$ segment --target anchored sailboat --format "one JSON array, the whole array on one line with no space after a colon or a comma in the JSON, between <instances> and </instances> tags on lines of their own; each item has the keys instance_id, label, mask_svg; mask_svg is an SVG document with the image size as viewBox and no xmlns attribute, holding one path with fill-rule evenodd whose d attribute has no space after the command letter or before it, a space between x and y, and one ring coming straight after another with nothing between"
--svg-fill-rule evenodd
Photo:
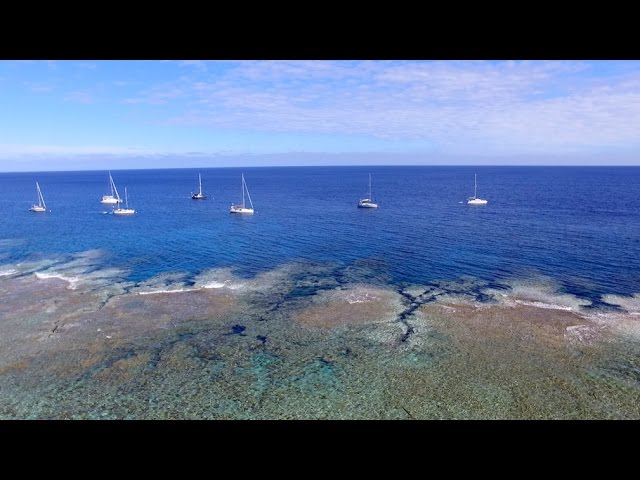
<instances>
[{"instance_id":1,"label":"anchored sailboat","mask_svg":"<svg viewBox=\"0 0 640 480\"><path fill-rule=\"evenodd\" d=\"M477 174L474 174L474 196L469 199L467 203L467 204L472 205L483 205L488 203L488 201L484 199L481 199L477 197Z\"/></svg>"},{"instance_id":2,"label":"anchored sailboat","mask_svg":"<svg viewBox=\"0 0 640 480\"><path fill-rule=\"evenodd\" d=\"M197 193L192 193L191 198L194 199L198 200L199 199L206 199L207 197L202 191L201 175L199 173L199 192Z\"/></svg>"},{"instance_id":3,"label":"anchored sailboat","mask_svg":"<svg viewBox=\"0 0 640 480\"><path fill-rule=\"evenodd\" d=\"M358 203L358 207L361 208L378 208L378 204L373 201L371 186L371 174L369 174L369 194L367 198L360 199Z\"/></svg>"},{"instance_id":4,"label":"anchored sailboat","mask_svg":"<svg viewBox=\"0 0 640 480\"><path fill-rule=\"evenodd\" d=\"M118 215L128 215L135 214L135 210L133 209L129 209L128 204L128 198L127 189L125 186L125 208L119 208L121 207L116 208L113 210L113 214ZM120 202L122 201L118 196L117 200Z\"/></svg>"},{"instance_id":5,"label":"anchored sailboat","mask_svg":"<svg viewBox=\"0 0 640 480\"><path fill-rule=\"evenodd\" d=\"M103 204L115 204L122 203L122 199L120 198L116 187L110 172L109 170L109 183L111 191L111 195L103 195L101 202Z\"/></svg>"},{"instance_id":6,"label":"anchored sailboat","mask_svg":"<svg viewBox=\"0 0 640 480\"><path fill-rule=\"evenodd\" d=\"M254 213L253 205L251 199L243 174L242 175L242 205L232 204L230 208L230 213L250 214ZM245 201L245 189L247 198L248 197L251 208L246 208Z\"/></svg>"},{"instance_id":7,"label":"anchored sailboat","mask_svg":"<svg viewBox=\"0 0 640 480\"><path fill-rule=\"evenodd\" d=\"M34 204L30 209L30 211L35 212L46 212L46 205L39 185L37 181L36 182L38 201L38 205Z\"/></svg>"}]
</instances>

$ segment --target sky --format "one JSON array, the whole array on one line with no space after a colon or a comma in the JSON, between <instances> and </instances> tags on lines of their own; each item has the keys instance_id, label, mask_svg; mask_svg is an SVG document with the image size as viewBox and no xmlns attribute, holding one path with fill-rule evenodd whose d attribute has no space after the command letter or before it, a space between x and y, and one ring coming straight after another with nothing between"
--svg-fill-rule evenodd
<instances>
[{"instance_id":1,"label":"sky","mask_svg":"<svg viewBox=\"0 0 640 480\"><path fill-rule=\"evenodd\" d=\"M29 61L0 60L0 171L92 170L97 169L295 165L419 164L518 165L640 165L640 61L386 61L266 60L253 61L149 60L51 60Z\"/></svg>"}]
</instances>

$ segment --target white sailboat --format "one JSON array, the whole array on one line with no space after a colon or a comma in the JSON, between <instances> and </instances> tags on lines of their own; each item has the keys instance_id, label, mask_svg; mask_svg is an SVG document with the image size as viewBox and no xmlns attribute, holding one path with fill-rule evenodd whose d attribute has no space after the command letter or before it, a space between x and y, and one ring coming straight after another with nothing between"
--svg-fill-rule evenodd
<instances>
[{"instance_id":1,"label":"white sailboat","mask_svg":"<svg viewBox=\"0 0 640 480\"><path fill-rule=\"evenodd\" d=\"M103 195L101 202L103 204L115 204L122 203L122 199L120 198L116 188L115 184L109 170L109 182L111 191L111 195Z\"/></svg>"},{"instance_id":2,"label":"white sailboat","mask_svg":"<svg viewBox=\"0 0 640 480\"><path fill-rule=\"evenodd\" d=\"M367 198L363 198L359 200L358 204L358 208L378 208L378 204L373 201L371 186L371 174L369 174L369 194Z\"/></svg>"},{"instance_id":3,"label":"white sailboat","mask_svg":"<svg viewBox=\"0 0 640 480\"><path fill-rule=\"evenodd\" d=\"M202 191L201 175L199 173L199 189L198 193L192 193L191 198L194 199L198 200L201 199L206 199L207 197Z\"/></svg>"},{"instance_id":4,"label":"white sailboat","mask_svg":"<svg viewBox=\"0 0 640 480\"><path fill-rule=\"evenodd\" d=\"M30 211L35 212L46 212L46 206L41 190L37 181L36 182L38 201L38 205L34 204L30 209Z\"/></svg>"},{"instance_id":5,"label":"white sailboat","mask_svg":"<svg viewBox=\"0 0 640 480\"><path fill-rule=\"evenodd\" d=\"M250 214L254 213L253 205L251 199L243 174L242 175L242 205L232 204L230 208L230 213ZM251 208L246 208L245 201L245 190L251 206Z\"/></svg>"},{"instance_id":6,"label":"white sailboat","mask_svg":"<svg viewBox=\"0 0 640 480\"><path fill-rule=\"evenodd\" d=\"M474 196L470 198L467 202L467 204L472 205L483 205L488 203L488 201L484 199L481 199L477 197L477 174L474 174Z\"/></svg>"},{"instance_id":7,"label":"white sailboat","mask_svg":"<svg viewBox=\"0 0 640 480\"><path fill-rule=\"evenodd\" d=\"M113 214L118 215L130 215L135 214L136 211L133 209L129 209L128 204L128 198L127 189L125 186L125 208L119 208L121 207L116 208L113 210ZM117 200L121 203L121 199L118 196Z\"/></svg>"}]
</instances>

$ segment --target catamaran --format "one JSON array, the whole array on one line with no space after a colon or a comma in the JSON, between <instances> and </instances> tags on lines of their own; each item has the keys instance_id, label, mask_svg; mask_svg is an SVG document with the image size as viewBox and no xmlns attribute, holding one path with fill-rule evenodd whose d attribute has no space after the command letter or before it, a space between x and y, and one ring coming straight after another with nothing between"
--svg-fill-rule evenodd
<instances>
[{"instance_id":1,"label":"catamaran","mask_svg":"<svg viewBox=\"0 0 640 480\"><path fill-rule=\"evenodd\" d=\"M202 191L201 176L199 173L199 192L197 193L192 193L191 198L194 199L198 200L199 199L206 199L207 197Z\"/></svg>"},{"instance_id":2,"label":"catamaran","mask_svg":"<svg viewBox=\"0 0 640 480\"><path fill-rule=\"evenodd\" d=\"M122 203L122 199L120 198L116 187L110 172L109 170L109 182L111 191L111 195L103 195L101 202L103 204L115 204Z\"/></svg>"},{"instance_id":3,"label":"catamaran","mask_svg":"<svg viewBox=\"0 0 640 480\"><path fill-rule=\"evenodd\" d=\"M125 188L125 208L119 208L121 207L116 208L113 210L113 214L118 215L128 215L135 214L135 210L133 209L129 209L128 204L128 196L126 186ZM122 201L118 196L117 200L120 202Z\"/></svg>"},{"instance_id":4,"label":"catamaran","mask_svg":"<svg viewBox=\"0 0 640 480\"><path fill-rule=\"evenodd\" d=\"M38 201L38 205L34 204L30 209L30 211L35 212L46 212L46 206L41 190L37 181L36 182Z\"/></svg>"},{"instance_id":5,"label":"catamaran","mask_svg":"<svg viewBox=\"0 0 640 480\"><path fill-rule=\"evenodd\" d=\"M369 194L367 198L363 198L359 200L358 204L358 208L378 208L378 204L373 201L371 186L371 174L369 174Z\"/></svg>"},{"instance_id":6,"label":"catamaran","mask_svg":"<svg viewBox=\"0 0 640 480\"><path fill-rule=\"evenodd\" d=\"M488 201L484 199L477 198L477 174L474 174L474 196L470 198L467 202L467 204L472 205L483 205L488 203Z\"/></svg>"},{"instance_id":7,"label":"catamaran","mask_svg":"<svg viewBox=\"0 0 640 480\"><path fill-rule=\"evenodd\" d=\"M242 205L232 204L230 208L230 213L250 214L254 213L253 205L251 199L243 174L242 175ZM245 201L245 189L247 198L248 197L251 208L246 208Z\"/></svg>"}]
</instances>

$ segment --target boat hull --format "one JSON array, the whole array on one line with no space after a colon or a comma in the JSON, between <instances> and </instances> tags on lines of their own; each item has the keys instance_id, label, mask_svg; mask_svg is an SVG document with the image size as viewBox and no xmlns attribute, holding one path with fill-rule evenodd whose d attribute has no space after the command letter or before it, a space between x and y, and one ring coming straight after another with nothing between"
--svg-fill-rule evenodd
<instances>
[{"instance_id":1,"label":"boat hull","mask_svg":"<svg viewBox=\"0 0 640 480\"><path fill-rule=\"evenodd\" d=\"M230 213L245 214L253 214L254 212L254 210L253 209L238 207L232 206L230 209Z\"/></svg>"},{"instance_id":2,"label":"boat hull","mask_svg":"<svg viewBox=\"0 0 640 480\"><path fill-rule=\"evenodd\" d=\"M488 203L488 201L487 200L479 199L472 199L468 201L467 204L472 205L484 205Z\"/></svg>"},{"instance_id":3,"label":"boat hull","mask_svg":"<svg viewBox=\"0 0 640 480\"><path fill-rule=\"evenodd\" d=\"M368 202L361 202L358 204L358 208L378 208L378 206L376 203Z\"/></svg>"},{"instance_id":4,"label":"boat hull","mask_svg":"<svg viewBox=\"0 0 640 480\"><path fill-rule=\"evenodd\" d=\"M135 210L133 209L117 209L113 211L114 216L115 215L131 215L135 214Z\"/></svg>"},{"instance_id":5,"label":"boat hull","mask_svg":"<svg viewBox=\"0 0 640 480\"><path fill-rule=\"evenodd\" d=\"M194 194L190 197L193 199L198 200L202 200L207 199L207 196L203 194Z\"/></svg>"},{"instance_id":6,"label":"boat hull","mask_svg":"<svg viewBox=\"0 0 640 480\"><path fill-rule=\"evenodd\" d=\"M33 212L46 212L46 209L47 208L35 205L28 209Z\"/></svg>"}]
</instances>

